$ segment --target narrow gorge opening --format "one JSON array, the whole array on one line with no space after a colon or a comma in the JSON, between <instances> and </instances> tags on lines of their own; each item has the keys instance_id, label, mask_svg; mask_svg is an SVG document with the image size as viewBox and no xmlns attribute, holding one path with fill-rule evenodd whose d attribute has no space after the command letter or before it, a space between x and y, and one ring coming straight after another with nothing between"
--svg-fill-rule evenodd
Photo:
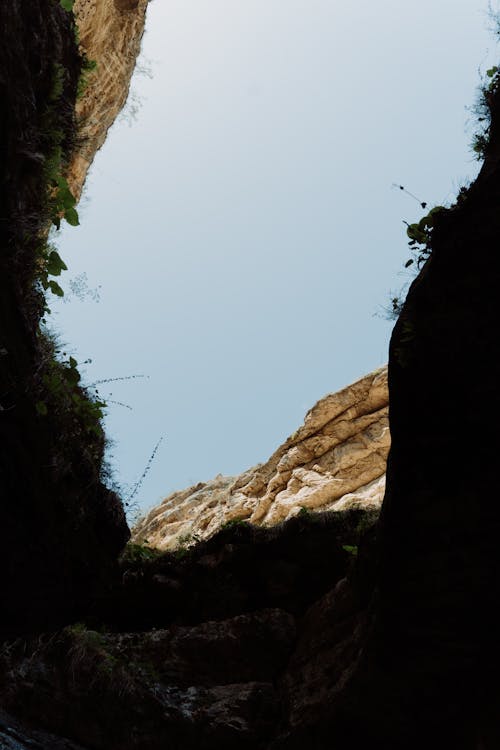
<instances>
[{"instance_id":1,"label":"narrow gorge opening","mask_svg":"<svg viewBox=\"0 0 500 750\"><path fill-rule=\"evenodd\" d=\"M99 393L108 403L107 432L113 442L115 477L128 497L160 438L165 437L136 499L143 511L171 492L222 475L235 475L268 458L301 424L305 414L324 394L335 391L385 363L390 326L382 310L405 281L405 220L414 221L423 213L417 202L390 187L396 180L435 205L453 201L458 183L474 175L476 167L468 147L464 108L474 97L477 64L490 42L480 2L445 23L430 2L410 11L385 7L375 14L365 6L340 9L321 2L312 10L299 2L284 9L279 3L235 4L221 0L209 7L190 2L150 3L128 116L111 127L105 147L97 154L80 208L81 227L64 229L58 245L70 271L62 275L67 303L53 304L55 325L68 349L84 367L86 383L138 374L145 377L102 384ZM97 122L121 99L126 85L120 61L114 60L116 80L111 76ZM129 47L110 43L114 27L96 32L97 42L134 56L141 28L130 20ZM455 53L453 66L441 64L442 45ZM440 118L415 116L417 112L440 112ZM443 108L439 91L446 90L450 105ZM365 127L366 111L374 113L368 131ZM91 301L95 289L101 301Z\"/></svg>"},{"instance_id":2,"label":"narrow gorge opening","mask_svg":"<svg viewBox=\"0 0 500 750\"><path fill-rule=\"evenodd\" d=\"M457 112L476 83L469 51L474 16L429 7L372 9L301 5L211 3L209 12L194 3L151 4L148 15L167 60L167 82L149 115L146 101L135 128L112 131L89 180L90 202L74 205L87 167L124 101L142 35L146 0L10 0L0 5L0 79L2 164L0 178L0 493L3 540L0 551L0 747L10 750L190 750L281 750L382 747L392 750L497 750L499 737L497 676L500 661L495 613L500 583L495 457L498 452L498 252L500 68L486 60L472 152L483 160L477 179L439 198L428 194L416 178L440 190L466 140ZM405 235L420 272L410 287L391 335L388 365L319 400L269 460L233 479L221 475L183 491L152 512L132 543L120 497L103 483L105 439L101 411L124 405L118 392L109 394L107 408L91 386L137 385L147 430L135 425L142 441L152 427L146 403L164 424L162 405L175 402L187 440L168 436L196 473L200 454L209 461L246 452L241 434L255 437L260 451L279 410L290 416L296 389L328 384L300 407L300 416L323 392L337 389L332 378L379 343L366 326L366 308L386 258L380 249L367 253L363 243L401 248L401 233L392 235L379 183L395 165L412 173L416 184L390 174L387 193L413 207ZM67 261L76 277L67 289L85 298L86 283L71 255L101 276L102 302L56 306ZM67 347L47 331L48 306L57 320L84 319L87 343L97 349L82 353L78 325ZM447 33L461 49L448 71L432 62ZM387 452L387 379L390 392L391 445L383 507L379 514ZM119 364L121 351L143 371L102 372L91 367ZM150 361L162 371L158 392L142 368ZM57 248L46 239L46 227L65 223ZM126 306L103 304L113 287ZM358 43L371 64L349 56ZM357 263L354 286L349 288L349 258ZM424 148L421 131L426 118L433 123ZM259 423L251 431L242 402ZM410 86L410 59L420 64ZM170 467L158 459L162 482ZM350 318L358 310L362 336Z\"/></svg>"}]
</instances>

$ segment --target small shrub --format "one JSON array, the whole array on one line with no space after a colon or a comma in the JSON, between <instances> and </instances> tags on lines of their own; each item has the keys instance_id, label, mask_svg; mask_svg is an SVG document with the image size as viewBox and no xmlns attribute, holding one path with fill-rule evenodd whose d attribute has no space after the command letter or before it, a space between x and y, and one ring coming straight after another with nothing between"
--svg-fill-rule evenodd
<instances>
[{"instance_id":1,"label":"small shrub","mask_svg":"<svg viewBox=\"0 0 500 750\"><path fill-rule=\"evenodd\" d=\"M126 546L120 557L120 561L124 564L133 563L140 563L152 561L162 554L160 550L147 546L147 544L138 544L129 542Z\"/></svg>"},{"instance_id":2,"label":"small shrub","mask_svg":"<svg viewBox=\"0 0 500 750\"><path fill-rule=\"evenodd\" d=\"M244 518L235 519L229 520L223 523L220 528L222 530L236 528L244 526L248 526L249 524L248 520Z\"/></svg>"}]
</instances>

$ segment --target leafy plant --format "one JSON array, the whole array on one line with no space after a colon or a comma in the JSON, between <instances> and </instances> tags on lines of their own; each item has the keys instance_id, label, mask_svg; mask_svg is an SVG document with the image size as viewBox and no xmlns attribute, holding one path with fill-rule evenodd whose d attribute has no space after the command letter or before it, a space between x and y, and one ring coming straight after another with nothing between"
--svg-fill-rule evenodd
<instances>
[{"instance_id":1,"label":"leafy plant","mask_svg":"<svg viewBox=\"0 0 500 750\"><path fill-rule=\"evenodd\" d=\"M62 289L56 281L48 278L51 276L57 277L61 275L62 271L67 270L67 267L56 249L50 245L45 243L40 246L39 254L40 258L39 265L38 279L44 291L49 290L57 296L62 297L64 293Z\"/></svg>"},{"instance_id":2,"label":"leafy plant","mask_svg":"<svg viewBox=\"0 0 500 750\"><path fill-rule=\"evenodd\" d=\"M89 80L90 74L96 71L98 66L96 60L90 60L83 52L82 59L82 71L80 77L78 81L77 94L77 99L81 99L89 84Z\"/></svg>"},{"instance_id":3,"label":"leafy plant","mask_svg":"<svg viewBox=\"0 0 500 750\"><path fill-rule=\"evenodd\" d=\"M418 271L431 254L432 248L432 235L437 215L441 212L446 210L445 207L438 205L433 208L417 222L411 224L405 221L409 247L413 255L405 262L404 267L407 269L414 265ZM384 309L385 315L388 319L396 320L402 312L407 285L405 285L402 290L390 299L390 305ZM397 186L419 202L422 207L426 207L427 203L421 201L402 186ZM463 192L467 190L463 187L460 192L457 201L463 197Z\"/></svg>"},{"instance_id":4,"label":"leafy plant","mask_svg":"<svg viewBox=\"0 0 500 750\"><path fill-rule=\"evenodd\" d=\"M63 219L73 226L79 225L79 216L75 207L76 200L63 173L64 169L63 147L64 135L59 126L59 109L62 104L68 73L61 64L56 63L52 67L52 79L46 107L41 117L41 129L43 133L44 150L47 154L44 163L45 195L45 212L48 223L59 229ZM56 249L46 241L45 236L41 241L38 251L37 280L44 292L50 291L54 295L61 297L65 294L58 282L48 277L53 276L58 277L67 267ZM45 301L44 312L51 312Z\"/></svg>"},{"instance_id":5,"label":"leafy plant","mask_svg":"<svg viewBox=\"0 0 500 750\"><path fill-rule=\"evenodd\" d=\"M147 562L155 559L162 554L161 551L150 547L146 543L140 544L129 542L121 554L120 560L123 564Z\"/></svg>"},{"instance_id":6,"label":"leafy plant","mask_svg":"<svg viewBox=\"0 0 500 750\"><path fill-rule=\"evenodd\" d=\"M405 264L406 269L416 261L418 268L427 258L431 252L431 244L432 232L435 220L437 214L446 209L442 206L435 206L423 217L416 223L410 224L404 222L407 226L407 235L409 239L409 246L415 253L416 257L410 258Z\"/></svg>"},{"instance_id":7,"label":"leafy plant","mask_svg":"<svg viewBox=\"0 0 500 750\"><path fill-rule=\"evenodd\" d=\"M249 525L248 519L243 518L229 520L223 523L220 528L222 530L241 527L241 526L245 526Z\"/></svg>"},{"instance_id":8,"label":"leafy plant","mask_svg":"<svg viewBox=\"0 0 500 750\"><path fill-rule=\"evenodd\" d=\"M42 383L55 411L72 413L87 433L93 433L98 437L102 436L102 420L104 415L103 410L106 406L105 402L91 396L87 391L80 386L81 377L76 360L71 355L66 362L60 362L53 360L49 362L42 377ZM45 400L39 399L36 403L36 410L39 416L46 416L49 411L49 405Z\"/></svg>"},{"instance_id":9,"label":"leafy plant","mask_svg":"<svg viewBox=\"0 0 500 750\"><path fill-rule=\"evenodd\" d=\"M491 105L493 97L497 93L500 83L500 66L494 66L486 71L486 78L480 88L478 99L473 109L477 116L477 120L480 125L480 130L474 135L471 146L478 160L484 159L490 140L491 114Z\"/></svg>"},{"instance_id":10,"label":"leafy plant","mask_svg":"<svg viewBox=\"0 0 500 750\"><path fill-rule=\"evenodd\" d=\"M51 195L49 201L49 206L52 224L59 230L60 226L62 217L72 226L79 226L79 217L75 208L76 200L69 187L66 178L60 174L56 174L49 179L49 184L51 191Z\"/></svg>"}]
</instances>

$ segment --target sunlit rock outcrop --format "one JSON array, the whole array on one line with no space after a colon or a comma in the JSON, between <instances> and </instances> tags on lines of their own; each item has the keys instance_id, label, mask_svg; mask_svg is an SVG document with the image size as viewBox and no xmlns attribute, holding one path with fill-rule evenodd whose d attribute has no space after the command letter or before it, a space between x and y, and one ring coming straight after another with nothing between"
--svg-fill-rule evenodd
<instances>
[{"instance_id":1,"label":"sunlit rock outcrop","mask_svg":"<svg viewBox=\"0 0 500 750\"><path fill-rule=\"evenodd\" d=\"M218 476L212 480L172 494L140 520L134 531L134 539L165 550L183 542L209 537L227 522L245 519L255 524L273 525L297 514L303 509L312 511L343 510L356 507L377 508L381 505L385 487L385 468L389 446L387 370L383 367L338 392L325 396L307 413L303 425L279 447L266 463L257 465L237 477Z\"/></svg>"},{"instance_id":2,"label":"sunlit rock outcrop","mask_svg":"<svg viewBox=\"0 0 500 750\"><path fill-rule=\"evenodd\" d=\"M80 47L88 59L97 63L97 69L88 75L88 85L75 107L79 125L79 136L81 143L74 156L69 171L69 181L75 195L80 195L87 172L98 149L103 145L108 130L123 107L128 96L130 81L140 49L148 0L75 0L74 11L79 31Z\"/></svg>"}]
</instances>

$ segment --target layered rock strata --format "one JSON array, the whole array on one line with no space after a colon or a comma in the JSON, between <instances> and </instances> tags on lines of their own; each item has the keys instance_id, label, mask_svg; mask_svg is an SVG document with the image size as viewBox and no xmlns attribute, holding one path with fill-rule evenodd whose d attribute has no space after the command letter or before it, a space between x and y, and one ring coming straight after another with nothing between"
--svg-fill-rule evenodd
<instances>
[{"instance_id":1,"label":"layered rock strata","mask_svg":"<svg viewBox=\"0 0 500 750\"><path fill-rule=\"evenodd\" d=\"M343 510L356 507L379 508L384 494L386 461L390 443L388 420L387 370L383 367L338 392L325 396L307 413L303 425L279 447L266 463L257 465L237 477L218 476L213 480L172 494L140 520L134 531L134 541L141 544L146 540L151 545L160 549L172 548L183 542L209 537L225 524L246 519L253 524L272 525L290 518L302 511Z\"/></svg>"},{"instance_id":2,"label":"layered rock strata","mask_svg":"<svg viewBox=\"0 0 500 750\"><path fill-rule=\"evenodd\" d=\"M69 171L69 180L73 193L79 197L90 165L98 149L103 145L108 131L126 102L131 78L140 49L148 0L75 0L74 11L79 33L80 47L90 61L96 61L96 70L87 74L88 84L76 104L76 115L78 120L80 145L72 159Z\"/></svg>"}]
</instances>

